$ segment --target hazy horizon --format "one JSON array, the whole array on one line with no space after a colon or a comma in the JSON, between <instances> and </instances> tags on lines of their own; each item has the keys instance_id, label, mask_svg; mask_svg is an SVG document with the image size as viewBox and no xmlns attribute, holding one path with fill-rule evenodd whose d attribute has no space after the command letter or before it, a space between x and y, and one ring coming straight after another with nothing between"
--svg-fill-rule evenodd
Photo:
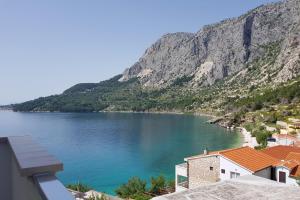
<instances>
[{"instance_id":1,"label":"hazy horizon","mask_svg":"<svg viewBox=\"0 0 300 200\"><path fill-rule=\"evenodd\" d=\"M227 18L236 17L262 4L275 1L269 0L256 0L248 1L236 0L220 1L216 0L206 1L199 1L195 0L185 1L175 0L171 3L167 1L155 0L151 1L142 1L138 0L127 2L119 0L103 1L87 1L89 2L67 0L62 2L57 0L51 1L5 1L0 1L0 24L2 28L0 35L1 46L0 53L1 78L0 83L0 105L22 102L43 96L58 94L75 84L85 82L98 82L119 74L136 62L148 47L164 34L176 32L196 32L204 25L214 23Z\"/></svg>"}]
</instances>

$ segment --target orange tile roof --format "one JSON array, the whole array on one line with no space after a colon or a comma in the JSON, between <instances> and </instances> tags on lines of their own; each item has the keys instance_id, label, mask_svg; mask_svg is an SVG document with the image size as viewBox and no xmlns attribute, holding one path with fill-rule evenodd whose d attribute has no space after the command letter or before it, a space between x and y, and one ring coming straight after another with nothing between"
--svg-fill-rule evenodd
<instances>
[{"instance_id":1,"label":"orange tile roof","mask_svg":"<svg viewBox=\"0 0 300 200\"><path fill-rule=\"evenodd\" d=\"M256 172L271 166L279 162L279 160L261 152L261 151L256 150L249 147L243 147L239 148L221 151L218 153L243 167L244 167L248 169L253 172Z\"/></svg>"},{"instance_id":2,"label":"orange tile roof","mask_svg":"<svg viewBox=\"0 0 300 200\"><path fill-rule=\"evenodd\" d=\"M299 147L291 146L277 145L279 146L270 147L261 151L266 154L267 154L272 157L276 158L280 160L285 160L289 153L292 152L296 153L300 153L300 149Z\"/></svg>"},{"instance_id":3,"label":"orange tile roof","mask_svg":"<svg viewBox=\"0 0 300 200\"><path fill-rule=\"evenodd\" d=\"M300 165L300 153L294 152L290 152L285 159L286 160L292 160L297 161Z\"/></svg>"},{"instance_id":4,"label":"orange tile roof","mask_svg":"<svg viewBox=\"0 0 300 200\"><path fill-rule=\"evenodd\" d=\"M290 176L295 177L299 177L300 175L300 166L299 165L293 169L290 173Z\"/></svg>"},{"instance_id":5,"label":"orange tile roof","mask_svg":"<svg viewBox=\"0 0 300 200\"><path fill-rule=\"evenodd\" d=\"M298 166L299 164L300 163L293 160L288 160L286 161L280 161L273 166L283 166L289 169L290 170L291 170Z\"/></svg>"}]
</instances>

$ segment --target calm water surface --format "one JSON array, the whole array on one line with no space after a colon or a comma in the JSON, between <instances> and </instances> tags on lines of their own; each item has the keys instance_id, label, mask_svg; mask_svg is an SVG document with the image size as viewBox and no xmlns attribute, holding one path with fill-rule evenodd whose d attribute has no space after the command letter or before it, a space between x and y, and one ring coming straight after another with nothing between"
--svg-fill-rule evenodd
<instances>
[{"instance_id":1,"label":"calm water surface","mask_svg":"<svg viewBox=\"0 0 300 200\"><path fill-rule=\"evenodd\" d=\"M26 113L0 112L0 136L15 135L30 135L64 163L64 171L57 174L59 178L64 184L80 181L90 185L97 190L113 194L116 187L125 182L132 176L137 176L149 180L149 177L162 174L170 178L174 178L174 165L183 162L184 157L201 153L206 145L211 150L216 150L236 146L240 144L240 135L234 132L230 132L217 126L205 123L207 118L188 115L121 113Z\"/></svg>"}]
</instances>

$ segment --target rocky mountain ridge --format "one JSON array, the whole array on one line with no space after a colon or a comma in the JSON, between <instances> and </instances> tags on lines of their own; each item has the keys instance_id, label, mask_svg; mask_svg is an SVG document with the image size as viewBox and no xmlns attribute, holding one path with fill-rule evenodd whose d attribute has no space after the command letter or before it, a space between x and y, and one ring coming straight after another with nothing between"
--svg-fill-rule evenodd
<instances>
[{"instance_id":1,"label":"rocky mountain ridge","mask_svg":"<svg viewBox=\"0 0 300 200\"><path fill-rule=\"evenodd\" d=\"M281 50L273 66L269 66L275 68L276 74L273 75L274 82L280 82L288 80L299 75L299 50L300 0L288 0L280 2L274 3L258 7L239 17L225 20L215 24L205 26L195 34L191 33L179 33L167 34L162 37L146 50L145 54L131 67L125 70L120 81L125 81L136 76L144 87L162 88L172 84L176 79L184 76L191 77L189 84L194 87L210 85L219 80L245 69L247 65L265 53L261 46L276 42L280 42Z\"/></svg>"}]
</instances>

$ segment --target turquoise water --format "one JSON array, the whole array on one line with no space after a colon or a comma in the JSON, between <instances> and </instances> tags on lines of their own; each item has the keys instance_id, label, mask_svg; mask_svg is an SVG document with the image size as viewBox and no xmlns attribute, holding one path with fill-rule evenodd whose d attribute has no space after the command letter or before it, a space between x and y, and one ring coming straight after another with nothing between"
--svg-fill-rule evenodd
<instances>
[{"instance_id":1,"label":"turquoise water","mask_svg":"<svg viewBox=\"0 0 300 200\"><path fill-rule=\"evenodd\" d=\"M138 176L147 180L152 176L163 174L170 178L174 178L174 165L183 162L184 157L201 153L206 145L211 150L215 150L227 148L239 145L240 137L238 133L228 131L217 126L205 123L207 119L206 117L197 117L190 115L154 114L124 113L26 113L0 112L0 136L13 135L30 135L64 163L64 171L57 174L59 178L64 184L80 181L90 185L97 190L113 194L116 187L125 182L132 176Z\"/></svg>"}]
</instances>

